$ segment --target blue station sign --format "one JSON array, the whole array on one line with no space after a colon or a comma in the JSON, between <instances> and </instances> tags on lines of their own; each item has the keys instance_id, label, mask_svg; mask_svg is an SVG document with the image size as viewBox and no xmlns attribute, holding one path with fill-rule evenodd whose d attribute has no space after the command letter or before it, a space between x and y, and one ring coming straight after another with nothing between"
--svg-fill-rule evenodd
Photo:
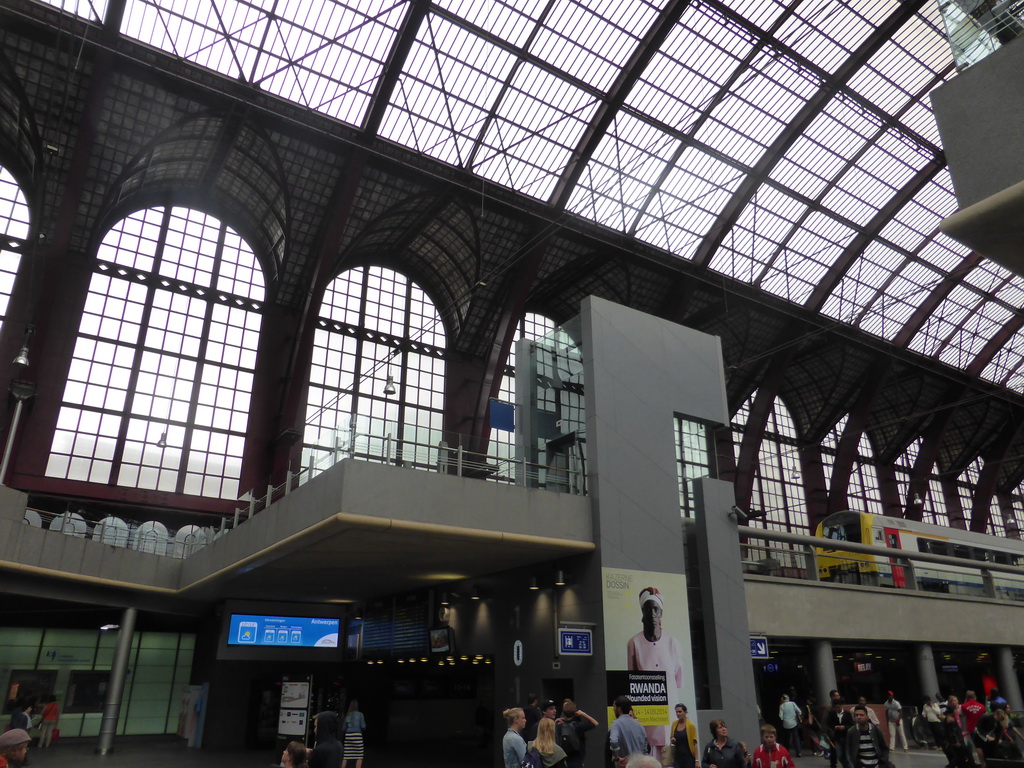
<instances>
[{"instance_id":1,"label":"blue station sign","mask_svg":"<svg viewBox=\"0 0 1024 768\"><path fill-rule=\"evenodd\" d=\"M559 646L561 655L567 655L588 656L592 655L592 630L588 629L577 629L559 628Z\"/></svg>"}]
</instances>

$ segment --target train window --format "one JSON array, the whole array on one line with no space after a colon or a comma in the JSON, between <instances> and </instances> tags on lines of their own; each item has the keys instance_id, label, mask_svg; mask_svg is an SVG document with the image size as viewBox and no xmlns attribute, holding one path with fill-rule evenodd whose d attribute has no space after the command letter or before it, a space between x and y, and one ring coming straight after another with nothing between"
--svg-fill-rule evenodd
<instances>
[{"instance_id":1,"label":"train window","mask_svg":"<svg viewBox=\"0 0 1024 768\"><path fill-rule=\"evenodd\" d=\"M994 562L1005 565L1013 565L1013 559L1009 553L1003 552L992 552L991 554Z\"/></svg>"},{"instance_id":2,"label":"train window","mask_svg":"<svg viewBox=\"0 0 1024 768\"><path fill-rule=\"evenodd\" d=\"M822 533L822 537L839 541L860 543L860 538L859 521L854 521L844 525L844 524L831 523L823 526Z\"/></svg>"},{"instance_id":3,"label":"train window","mask_svg":"<svg viewBox=\"0 0 1024 768\"><path fill-rule=\"evenodd\" d=\"M919 539L919 550L927 553L947 556L951 556L950 548L947 542L928 539Z\"/></svg>"}]
</instances>

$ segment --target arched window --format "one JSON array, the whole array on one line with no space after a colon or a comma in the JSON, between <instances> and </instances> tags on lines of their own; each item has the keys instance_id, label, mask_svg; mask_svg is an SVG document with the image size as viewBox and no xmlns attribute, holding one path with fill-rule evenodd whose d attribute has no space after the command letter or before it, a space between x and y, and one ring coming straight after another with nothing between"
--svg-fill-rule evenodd
<instances>
[{"instance_id":1,"label":"arched window","mask_svg":"<svg viewBox=\"0 0 1024 768\"><path fill-rule=\"evenodd\" d=\"M232 229L204 213L182 208L151 208L127 216L108 231L98 249L96 267L85 304L46 472L46 476L220 498L237 498L265 292L263 275L250 248Z\"/></svg>"},{"instance_id":2,"label":"arched window","mask_svg":"<svg viewBox=\"0 0 1024 768\"><path fill-rule=\"evenodd\" d=\"M0 233L6 241L15 241L24 244L29 235L29 211L25 198L13 176L5 169L0 166ZM20 253L4 248L0 248L0 328L6 318L9 301L20 262Z\"/></svg>"},{"instance_id":3,"label":"arched window","mask_svg":"<svg viewBox=\"0 0 1024 768\"><path fill-rule=\"evenodd\" d=\"M801 482L796 429L791 416L780 399L776 398L763 435L756 467L753 490L750 506L752 513L763 513L763 515L751 521L751 525L777 530L808 534L808 521L805 501ZM738 460L739 448L755 393L739 410L733 420L734 440Z\"/></svg>"},{"instance_id":4,"label":"arched window","mask_svg":"<svg viewBox=\"0 0 1024 768\"><path fill-rule=\"evenodd\" d=\"M859 441L857 455L853 465L847 492L848 505L854 510L877 514L883 514L880 488L873 458L873 451L868 436L862 432ZM846 428L849 415L844 415L822 441L822 456L828 487L832 487L832 471L840 439Z\"/></svg>"},{"instance_id":5,"label":"arched window","mask_svg":"<svg viewBox=\"0 0 1024 768\"><path fill-rule=\"evenodd\" d=\"M910 490L910 481L920 451L922 439L918 437L909 444L900 458L894 463L894 467L900 498L903 503L921 507L921 521L948 527L950 523L941 484L933 473L929 479L928 490L925 494L912 494Z\"/></svg>"},{"instance_id":6,"label":"arched window","mask_svg":"<svg viewBox=\"0 0 1024 768\"><path fill-rule=\"evenodd\" d=\"M386 460L427 467L437 461L432 448L442 441L445 331L433 303L419 287L394 270L378 267L351 269L333 280L324 293L315 334L304 440L303 466L322 470L343 456L356 455L372 460Z\"/></svg>"}]
</instances>

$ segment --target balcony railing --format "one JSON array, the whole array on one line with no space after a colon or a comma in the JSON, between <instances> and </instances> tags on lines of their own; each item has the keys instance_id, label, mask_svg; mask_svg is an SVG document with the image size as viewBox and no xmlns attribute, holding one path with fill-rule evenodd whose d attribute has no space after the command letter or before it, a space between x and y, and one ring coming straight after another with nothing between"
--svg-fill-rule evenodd
<instances>
[{"instance_id":1,"label":"balcony railing","mask_svg":"<svg viewBox=\"0 0 1024 768\"><path fill-rule=\"evenodd\" d=\"M396 439L391 436L359 435L344 448L340 443L334 450L324 449L303 452L308 465L298 472L289 471L282 483L252 490L240 498L247 506L236 511L235 524L265 509L271 504L346 458L389 464L406 468L485 480L510 485L522 486L578 495L586 495L585 474L577 459L570 458L566 466L536 464L492 453L479 452L466 448L455 434L451 445L446 441L430 444Z\"/></svg>"},{"instance_id":2,"label":"balcony railing","mask_svg":"<svg viewBox=\"0 0 1024 768\"><path fill-rule=\"evenodd\" d=\"M299 472L288 472L283 482L252 490L238 500L243 504L236 509L233 518L224 518L218 528L189 525L174 532L158 521L138 522L111 516L91 519L85 511L56 513L27 508L23 520L24 524L79 538L86 538L110 545L169 557L186 558L345 458L391 464L402 467L581 495L585 494L584 474L579 466L546 466L464 448L465 436L451 435L453 445L443 440L435 445L393 439L390 435L378 436L361 434L347 440L347 449L307 451L308 465Z\"/></svg>"},{"instance_id":3,"label":"balcony railing","mask_svg":"<svg viewBox=\"0 0 1024 768\"><path fill-rule=\"evenodd\" d=\"M818 581L977 598L985 598L1019 602L1024 601L1024 570L1019 567L906 550L864 545L749 527L740 527L744 573L810 581Z\"/></svg>"},{"instance_id":4,"label":"balcony railing","mask_svg":"<svg viewBox=\"0 0 1024 768\"><path fill-rule=\"evenodd\" d=\"M1024 34L1024 0L940 0L939 8L953 55L957 71L962 71Z\"/></svg>"},{"instance_id":5,"label":"balcony railing","mask_svg":"<svg viewBox=\"0 0 1024 768\"><path fill-rule=\"evenodd\" d=\"M56 513L30 508L24 512L23 524L78 538L86 538L111 546L177 558L186 558L224 533L224 523L219 529L189 525L174 531L157 521L132 521L113 516L90 519L85 511Z\"/></svg>"}]
</instances>

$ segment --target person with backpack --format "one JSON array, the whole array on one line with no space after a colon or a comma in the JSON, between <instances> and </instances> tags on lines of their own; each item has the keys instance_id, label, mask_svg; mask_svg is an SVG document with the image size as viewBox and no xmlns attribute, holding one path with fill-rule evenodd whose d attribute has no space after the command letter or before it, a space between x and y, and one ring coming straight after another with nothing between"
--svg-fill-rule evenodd
<instances>
[{"instance_id":1,"label":"person with backpack","mask_svg":"<svg viewBox=\"0 0 1024 768\"><path fill-rule=\"evenodd\" d=\"M556 743L556 725L554 719L544 718L538 723L537 735L536 739L527 745L527 752L522 764L522 768L566 768L567 753ZM540 766L536 765L539 757Z\"/></svg>"},{"instance_id":2,"label":"person with backpack","mask_svg":"<svg viewBox=\"0 0 1024 768\"><path fill-rule=\"evenodd\" d=\"M584 764L586 748L585 733L598 725L597 720L581 710L577 706L571 699L565 699L562 708L562 717L556 720L556 730L557 742L565 752L567 757L567 768L582 768Z\"/></svg>"}]
</instances>

